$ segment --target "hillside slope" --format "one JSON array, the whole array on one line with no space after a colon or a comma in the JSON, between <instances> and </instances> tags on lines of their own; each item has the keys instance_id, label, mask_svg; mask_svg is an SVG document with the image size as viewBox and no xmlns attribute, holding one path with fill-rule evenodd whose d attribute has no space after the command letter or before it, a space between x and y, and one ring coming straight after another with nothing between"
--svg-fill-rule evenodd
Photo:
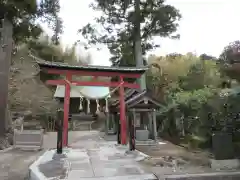
<instances>
[{"instance_id":1,"label":"hillside slope","mask_svg":"<svg viewBox=\"0 0 240 180\"><path fill-rule=\"evenodd\" d=\"M11 112L18 112L23 113L27 111L31 113L35 117L42 114L46 114L50 113L51 114L55 113L57 108L58 104L53 98L53 91L42 82L38 74L39 70L37 65L33 59L28 56L27 50L22 49L13 57L13 61L11 66L9 84L9 108Z\"/></svg>"}]
</instances>

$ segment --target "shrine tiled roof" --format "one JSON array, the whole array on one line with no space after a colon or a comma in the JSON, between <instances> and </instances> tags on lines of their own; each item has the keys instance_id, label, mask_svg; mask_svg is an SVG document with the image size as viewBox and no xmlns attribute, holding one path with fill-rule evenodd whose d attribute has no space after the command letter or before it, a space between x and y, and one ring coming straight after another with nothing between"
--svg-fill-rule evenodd
<instances>
[{"instance_id":1,"label":"shrine tiled roof","mask_svg":"<svg viewBox=\"0 0 240 180\"><path fill-rule=\"evenodd\" d=\"M133 95L142 92L138 89L129 89L125 91L124 101L125 100L126 101L132 97ZM115 101L111 103L111 106L115 106L119 105L119 99L116 99Z\"/></svg>"},{"instance_id":2,"label":"shrine tiled roof","mask_svg":"<svg viewBox=\"0 0 240 180\"><path fill-rule=\"evenodd\" d=\"M70 65L66 63L58 62L52 62L43 60L35 59L38 64L41 68L50 68L62 70L75 70L90 71L107 72L115 72L132 74L136 73L138 74L142 74L149 68L147 67L116 67L102 66L98 66L86 65L82 66Z\"/></svg>"},{"instance_id":3,"label":"shrine tiled roof","mask_svg":"<svg viewBox=\"0 0 240 180\"><path fill-rule=\"evenodd\" d=\"M163 104L161 103L151 95L154 94L149 90L142 90L144 91L139 90L135 90L135 93L131 94L133 95L127 96L125 98L125 105L129 108L136 108L140 107L145 108L151 108L153 107L158 109L163 107ZM112 108L119 108L119 101L113 104L112 103ZM144 103L144 99L151 103ZM126 95L128 94L126 91Z\"/></svg>"},{"instance_id":4,"label":"shrine tiled roof","mask_svg":"<svg viewBox=\"0 0 240 180\"><path fill-rule=\"evenodd\" d=\"M128 108L134 108L143 107L148 108L148 107L150 108L155 107L153 108L158 109L164 107L162 103L161 103L156 99L152 96L152 93L146 90L144 90L142 91L126 101L125 103ZM145 101L146 99L146 103Z\"/></svg>"}]
</instances>

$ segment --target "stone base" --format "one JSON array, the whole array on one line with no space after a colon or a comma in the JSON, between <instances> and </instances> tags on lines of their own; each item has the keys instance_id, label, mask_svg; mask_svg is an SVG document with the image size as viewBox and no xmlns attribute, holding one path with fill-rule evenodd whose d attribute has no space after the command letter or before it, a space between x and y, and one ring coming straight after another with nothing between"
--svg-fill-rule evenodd
<instances>
[{"instance_id":1,"label":"stone base","mask_svg":"<svg viewBox=\"0 0 240 180\"><path fill-rule=\"evenodd\" d=\"M150 139L146 139L148 140L135 140L136 145L156 145L157 143L157 141Z\"/></svg>"},{"instance_id":2,"label":"stone base","mask_svg":"<svg viewBox=\"0 0 240 180\"><path fill-rule=\"evenodd\" d=\"M222 160L218 160L212 159L211 162L211 168L214 170L235 170L240 168L240 161L237 159Z\"/></svg>"},{"instance_id":3,"label":"stone base","mask_svg":"<svg viewBox=\"0 0 240 180\"><path fill-rule=\"evenodd\" d=\"M64 154L59 154L55 153L52 158L54 160L58 160L66 158L66 155Z\"/></svg>"},{"instance_id":4,"label":"stone base","mask_svg":"<svg viewBox=\"0 0 240 180\"><path fill-rule=\"evenodd\" d=\"M149 131L147 130L136 130L136 140L143 141L148 140L149 135Z\"/></svg>"}]
</instances>

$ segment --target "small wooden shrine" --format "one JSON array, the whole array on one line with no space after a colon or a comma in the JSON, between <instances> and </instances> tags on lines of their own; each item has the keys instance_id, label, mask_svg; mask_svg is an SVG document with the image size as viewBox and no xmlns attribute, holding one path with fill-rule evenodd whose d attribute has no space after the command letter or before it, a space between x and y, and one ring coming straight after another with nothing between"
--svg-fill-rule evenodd
<instances>
[{"instance_id":1,"label":"small wooden shrine","mask_svg":"<svg viewBox=\"0 0 240 180\"><path fill-rule=\"evenodd\" d=\"M127 91L124 99L127 112L126 112L128 123L128 129L130 133L129 137L130 135L131 137L131 126L133 127L134 135L135 140L144 141L150 139L156 140L157 138L157 132L156 115L156 111L163 107L161 103L160 103L153 97L151 92L148 90L143 90L143 91L136 89L132 89ZM111 121L111 124L115 123L114 128L115 133L118 133L119 128L118 128L120 123L118 115L119 109L119 101L114 101L110 106L110 117L109 121Z\"/></svg>"}]
</instances>

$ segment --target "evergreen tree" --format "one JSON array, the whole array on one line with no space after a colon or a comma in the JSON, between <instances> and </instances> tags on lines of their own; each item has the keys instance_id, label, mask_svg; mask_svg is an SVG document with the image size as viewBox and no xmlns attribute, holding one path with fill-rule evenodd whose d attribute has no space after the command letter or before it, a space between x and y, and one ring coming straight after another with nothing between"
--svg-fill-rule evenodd
<instances>
[{"instance_id":1,"label":"evergreen tree","mask_svg":"<svg viewBox=\"0 0 240 180\"><path fill-rule=\"evenodd\" d=\"M50 27L54 30L56 27L56 23L58 18L58 14L60 10L59 0L20 0L22 1L16 0L1 0L0 3L0 19L2 19L6 18L12 22L13 24L13 37L16 43L17 42L21 42L27 40L32 37L34 38L39 36L42 32L42 30L40 26L36 22L36 20L40 20L44 22L47 22Z\"/></svg>"},{"instance_id":2,"label":"evergreen tree","mask_svg":"<svg viewBox=\"0 0 240 180\"><path fill-rule=\"evenodd\" d=\"M138 65L143 64L143 60L142 55L145 55L148 51L160 46L152 41L155 36L175 38L179 38L180 35L174 34L177 30L179 20L181 16L178 10L172 6L165 4L164 0L96 0L91 6L94 10L102 12L102 16L95 18L96 21L88 24L81 29L79 31L88 42L87 48L91 45L102 44L106 44L111 52L112 56L111 60L113 65L130 66L128 65L136 66L136 58L138 61Z\"/></svg>"}]
</instances>

